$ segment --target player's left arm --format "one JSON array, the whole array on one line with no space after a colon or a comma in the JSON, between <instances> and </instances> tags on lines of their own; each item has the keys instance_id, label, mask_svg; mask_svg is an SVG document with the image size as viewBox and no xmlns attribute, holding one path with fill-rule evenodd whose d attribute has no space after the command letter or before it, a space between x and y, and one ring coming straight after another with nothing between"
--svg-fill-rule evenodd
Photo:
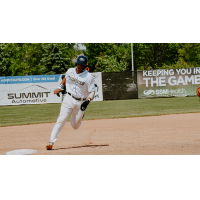
<instances>
[{"instance_id":1,"label":"player's left arm","mask_svg":"<svg viewBox=\"0 0 200 200\"><path fill-rule=\"evenodd\" d=\"M84 111L85 111L88 105L93 99L95 95L95 88L94 79L92 75L91 76L88 82L88 90L89 94L87 98L81 105L81 110Z\"/></svg>"},{"instance_id":2,"label":"player's left arm","mask_svg":"<svg viewBox=\"0 0 200 200\"><path fill-rule=\"evenodd\" d=\"M93 92L91 92L87 98L81 105L81 110L84 111L85 111L88 105L92 100L94 98L95 92L94 90Z\"/></svg>"}]
</instances>

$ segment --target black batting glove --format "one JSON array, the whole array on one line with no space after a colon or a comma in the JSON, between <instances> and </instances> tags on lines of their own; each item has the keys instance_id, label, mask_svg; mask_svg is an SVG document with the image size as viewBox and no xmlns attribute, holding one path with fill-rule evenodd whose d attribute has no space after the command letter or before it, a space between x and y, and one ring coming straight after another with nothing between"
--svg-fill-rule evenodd
<instances>
[{"instance_id":1,"label":"black batting glove","mask_svg":"<svg viewBox=\"0 0 200 200\"><path fill-rule=\"evenodd\" d=\"M91 101L87 99L87 100L82 103L80 109L83 111L85 111L87 107L90 102Z\"/></svg>"}]
</instances>

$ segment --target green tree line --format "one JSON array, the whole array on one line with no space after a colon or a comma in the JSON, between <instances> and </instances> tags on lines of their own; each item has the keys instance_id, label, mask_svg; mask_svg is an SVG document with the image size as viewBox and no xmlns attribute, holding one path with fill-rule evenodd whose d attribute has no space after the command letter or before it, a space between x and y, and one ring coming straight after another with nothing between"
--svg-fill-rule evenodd
<instances>
[{"instance_id":1,"label":"green tree line","mask_svg":"<svg viewBox=\"0 0 200 200\"><path fill-rule=\"evenodd\" d=\"M196 67L200 67L200 44L196 43L133 43L134 70L141 70L162 69L183 68ZM89 59L90 68L94 71L110 72L121 71L128 71L132 70L131 45L130 43L108 43L85 43L86 49L85 54Z\"/></svg>"},{"instance_id":2,"label":"green tree line","mask_svg":"<svg viewBox=\"0 0 200 200\"><path fill-rule=\"evenodd\" d=\"M75 43L0 43L0 76L17 76L30 75L53 74L58 74L65 73L68 68L74 67L74 62L78 55L83 54L88 57L89 61L88 64L91 72L109 72L132 71L131 43L83 43L87 50L80 50ZM168 69L177 68L200 67L200 44L196 43L133 43L134 66L134 70Z\"/></svg>"},{"instance_id":3,"label":"green tree line","mask_svg":"<svg viewBox=\"0 0 200 200\"><path fill-rule=\"evenodd\" d=\"M30 75L53 74L58 74L65 73L68 68L74 67L74 62L71 60L77 56L75 55L81 52L74 49L74 43L49 43L51 44L45 43L46 44L38 43L10 43L6 44L0 44L0 76L17 76Z\"/></svg>"}]
</instances>

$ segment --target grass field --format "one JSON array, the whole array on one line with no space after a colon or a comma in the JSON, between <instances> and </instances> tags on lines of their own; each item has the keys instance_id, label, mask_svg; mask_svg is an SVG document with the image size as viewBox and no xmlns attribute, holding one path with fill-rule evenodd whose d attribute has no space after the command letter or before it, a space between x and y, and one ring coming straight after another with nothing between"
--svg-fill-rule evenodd
<instances>
[{"instance_id":1,"label":"grass field","mask_svg":"<svg viewBox=\"0 0 200 200\"><path fill-rule=\"evenodd\" d=\"M85 120L95 119L112 118L139 117L146 116L165 115L170 114L193 113L200 112L200 106L199 97L182 97L178 98L166 98L144 99L118 100L108 101L94 102L90 103L86 111L84 119ZM8 126L17 125L34 124L51 122L55 122L58 116L60 111L60 104L41 104L37 105L30 105L8 106L0 106L0 126Z\"/></svg>"}]
</instances>

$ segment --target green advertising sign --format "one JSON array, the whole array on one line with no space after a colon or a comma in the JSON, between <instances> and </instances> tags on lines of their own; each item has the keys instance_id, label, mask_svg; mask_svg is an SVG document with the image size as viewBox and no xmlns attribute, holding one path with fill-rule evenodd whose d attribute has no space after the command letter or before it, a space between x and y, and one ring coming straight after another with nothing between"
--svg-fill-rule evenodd
<instances>
[{"instance_id":1,"label":"green advertising sign","mask_svg":"<svg viewBox=\"0 0 200 200\"><path fill-rule=\"evenodd\" d=\"M177 97L192 96L196 95L196 88L199 83L200 85L200 68L188 68L186 69L173 69L153 70L149 70L137 71L138 96L138 98L163 97Z\"/></svg>"}]
</instances>

